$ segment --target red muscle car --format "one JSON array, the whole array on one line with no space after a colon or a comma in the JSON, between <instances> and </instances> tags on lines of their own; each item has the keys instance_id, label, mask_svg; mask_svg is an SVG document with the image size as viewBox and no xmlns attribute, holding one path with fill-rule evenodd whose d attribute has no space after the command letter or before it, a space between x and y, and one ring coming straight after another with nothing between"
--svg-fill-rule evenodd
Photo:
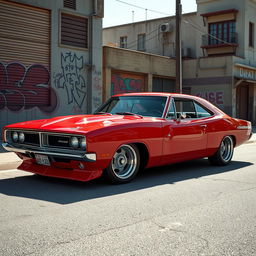
<instances>
[{"instance_id":1,"label":"red muscle car","mask_svg":"<svg viewBox=\"0 0 256 256\"><path fill-rule=\"evenodd\" d=\"M86 181L97 178L104 174L112 183L123 183L131 181L141 168L147 168L200 158L208 157L210 163L218 165L226 165L231 161L234 149L249 139L251 135L251 123L248 121L232 118L204 99L190 95L162 93L131 93L113 96L92 115L77 115L57 117L49 119L29 121L6 126L3 131L4 139L3 147L7 150L15 152L23 161L18 169L47 176Z\"/></svg>"}]
</instances>

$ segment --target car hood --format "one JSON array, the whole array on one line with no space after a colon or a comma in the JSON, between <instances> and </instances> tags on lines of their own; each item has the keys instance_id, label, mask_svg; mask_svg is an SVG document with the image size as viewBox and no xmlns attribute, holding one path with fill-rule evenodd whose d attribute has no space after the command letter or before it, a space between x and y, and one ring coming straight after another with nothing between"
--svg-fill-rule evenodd
<instances>
[{"instance_id":1,"label":"car hood","mask_svg":"<svg viewBox=\"0 0 256 256\"><path fill-rule=\"evenodd\" d=\"M71 116L64 116L47 119L28 121L9 125L5 128L27 129L32 130L36 129L36 130L56 132L77 133L82 133L103 128L105 127L123 124L134 123L139 122L143 122L149 119L149 118L143 118L138 116L109 115L75 115Z\"/></svg>"}]
</instances>

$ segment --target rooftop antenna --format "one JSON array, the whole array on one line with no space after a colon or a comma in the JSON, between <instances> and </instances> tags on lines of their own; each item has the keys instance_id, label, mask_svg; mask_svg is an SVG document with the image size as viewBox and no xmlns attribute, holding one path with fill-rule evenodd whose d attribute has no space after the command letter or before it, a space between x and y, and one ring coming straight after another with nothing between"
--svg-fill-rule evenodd
<instances>
[{"instance_id":1,"label":"rooftop antenna","mask_svg":"<svg viewBox=\"0 0 256 256\"><path fill-rule=\"evenodd\" d=\"M134 9L132 12L132 23L134 23Z\"/></svg>"}]
</instances>

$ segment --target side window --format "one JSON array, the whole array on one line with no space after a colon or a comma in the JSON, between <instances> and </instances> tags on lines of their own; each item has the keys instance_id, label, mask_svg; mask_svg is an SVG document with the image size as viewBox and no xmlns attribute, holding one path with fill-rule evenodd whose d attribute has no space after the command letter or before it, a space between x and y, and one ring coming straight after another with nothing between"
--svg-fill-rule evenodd
<instances>
[{"instance_id":1,"label":"side window","mask_svg":"<svg viewBox=\"0 0 256 256\"><path fill-rule=\"evenodd\" d=\"M171 103L167 114L167 118L170 119L176 119L177 118L176 115L174 101L175 100L171 100Z\"/></svg>"},{"instance_id":2,"label":"side window","mask_svg":"<svg viewBox=\"0 0 256 256\"><path fill-rule=\"evenodd\" d=\"M197 103L195 102L194 102L197 115L198 119L199 118L209 117L213 115L212 114L211 112L207 110L203 107Z\"/></svg>"},{"instance_id":3,"label":"side window","mask_svg":"<svg viewBox=\"0 0 256 256\"><path fill-rule=\"evenodd\" d=\"M177 114L177 117L182 119L189 118L197 118L197 114L195 108L193 100L185 99L175 99L175 106Z\"/></svg>"}]
</instances>

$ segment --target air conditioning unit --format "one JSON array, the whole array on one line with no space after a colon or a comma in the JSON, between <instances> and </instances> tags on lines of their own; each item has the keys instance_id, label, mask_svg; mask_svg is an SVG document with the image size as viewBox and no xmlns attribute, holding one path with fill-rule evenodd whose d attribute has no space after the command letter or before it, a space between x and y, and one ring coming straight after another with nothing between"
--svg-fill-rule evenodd
<instances>
[{"instance_id":1,"label":"air conditioning unit","mask_svg":"<svg viewBox=\"0 0 256 256\"><path fill-rule=\"evenodd\" d=\"M164 23L160 25L160 32L164 33L168 32L172 32L173 30L173 26L169 23Z\"/></svg>"}]
</instances>

